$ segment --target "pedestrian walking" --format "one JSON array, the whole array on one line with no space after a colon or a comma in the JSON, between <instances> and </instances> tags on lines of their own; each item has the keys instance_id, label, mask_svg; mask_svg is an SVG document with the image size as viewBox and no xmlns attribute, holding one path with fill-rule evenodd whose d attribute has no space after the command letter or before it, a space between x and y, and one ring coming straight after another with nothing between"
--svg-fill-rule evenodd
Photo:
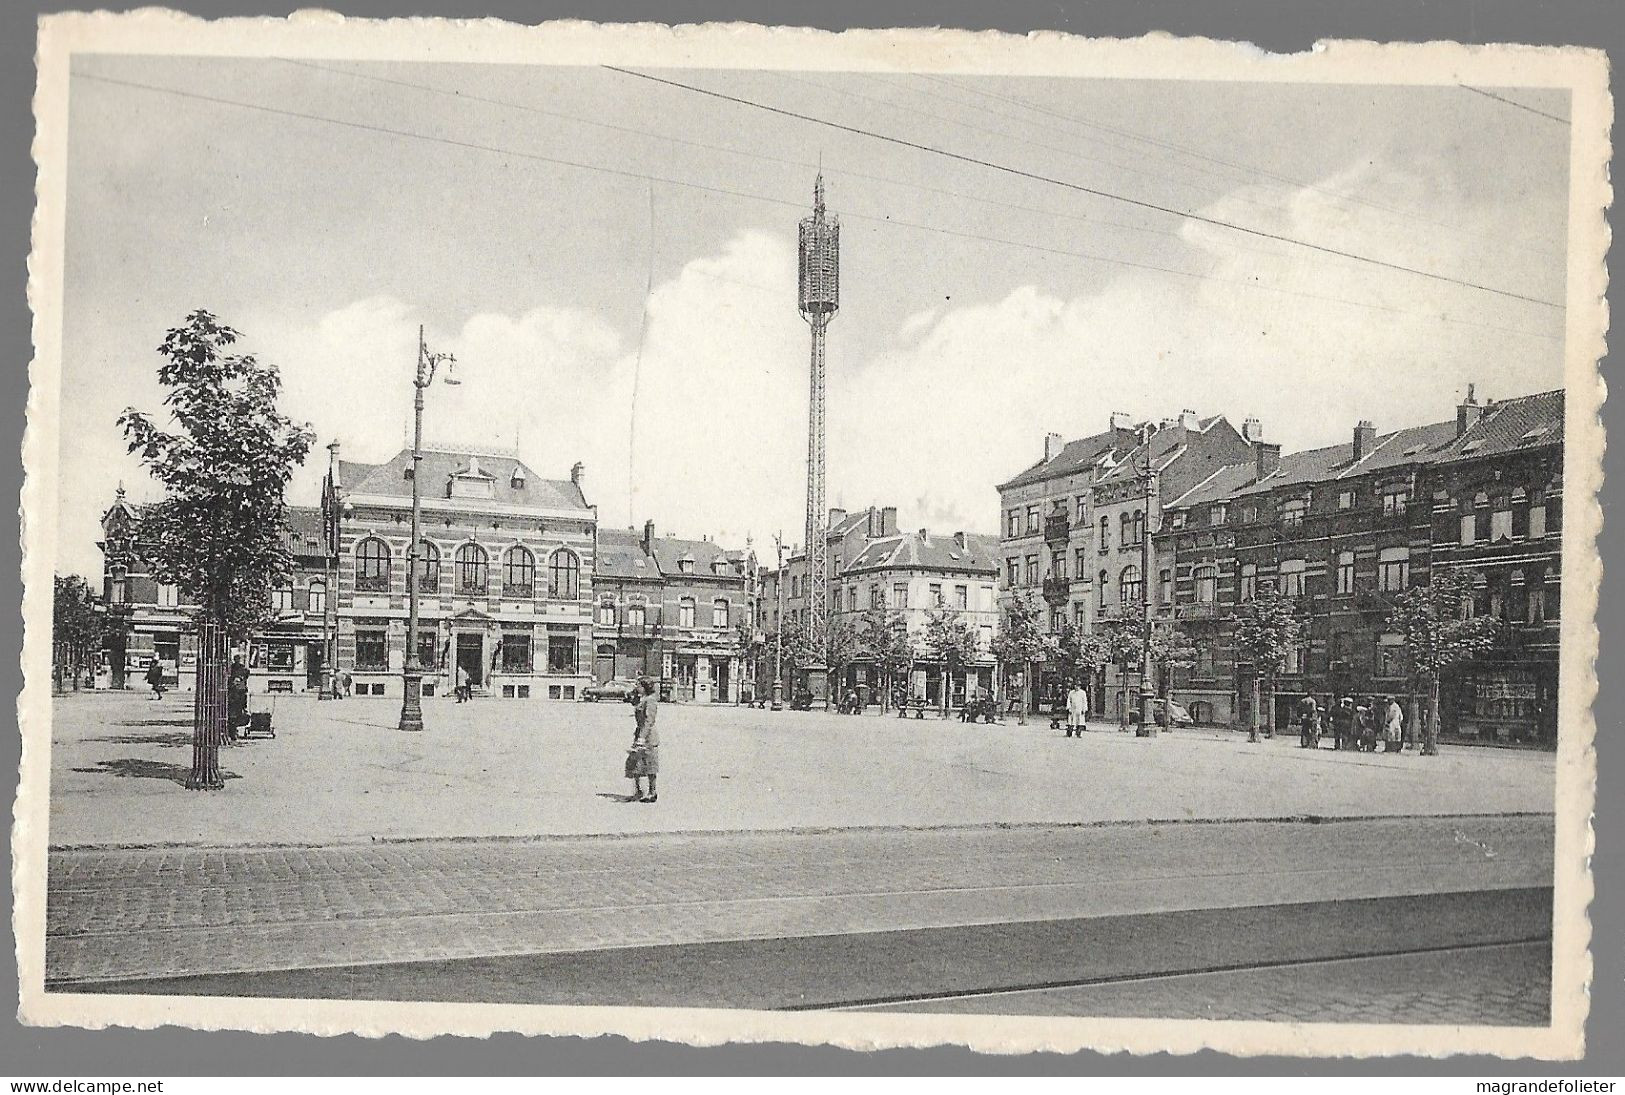
<instances>
[{"instance_id":1,"label":"pedestrian walking","mask_svg":"<svg viewBox=\"0 0 1625 1095\"><path fill-rule=\"evenodd\" d=\"M456 666L455 675L455 696L456 702L461 703L471 699L470 679L467 669L460 663Z\"/></svg>"},{"instance_id":2,"label":"pedestrian walking","mask_svg":"<svg viewBox=\"0 0 1625 1095\"><path fill-rule=\"evenodd\" d=\"M1334 736L1334 748L1338 750L1347 750L1355 747L1355 718L1356 714L1352 698L1345 696L1339 700L1329 716Z\"/></svg>"},{"instance_id":3,"label":"pedestrian walking","mask_svg":"<svg viewBox=\"0 0 1625 1095\"><path fill-rule=\"evenodd\" d=\"M154 699L161 700L164 692L163 685L163 670L157 658L151 658L145 676L152 690Z\"/></svg>"},{"instance_id":4,"label":"pedestrian walking","mask_svg":"<svg viewBox=\"0 0 1625 1095\"><path fill-rule=\"evenodd\" d=\"M1366 705L1360 705L1356 711L1356 732L1357 736L1356 747L1358 751L1374 752L1376 748L1377 733L1375 720L1371 708Z\"/></svg>"},{"instance_id":5,"label":"pedestrian walking","mask_svg":"<svg viewBox=\"0 0 1625 1095\"><path fill-rule=\"evenodd\" d=\"M626 761L625 774L634 781L633 801L653 803L657 800L658 751L659 743L657 720L659 701L652 678L645 676L638 679L638 693L634 702L635 728L633 742ZM646 778L648 786L647 793L642 786Z\"/></svg>"},{"instance_id":6,"label":"pedestrian walking","mask_svg":"<svg viewBox=\"0 0 1625 1095\"><path fill-rule=\"evenodd\" d=\"M1087 693L1080 682L1074 681L1066 696L1067 718L1066 737L1080 737L1084 731L1088 712L1088 698Z\"/></svg>"},{"instance_id":7,"label":"pedestrian walking","mask_svg":"<svg viewBox=\"0 0 1625 1095\"><path fill-rule=\"evenodd\" d=\"M1297 716L1300 732L1300 748L1318 748L1320 729L1320 717L1318 707L1313 697L1305 695L1298 705Z\"/></svg>"},{"instance_id":8,"label":"pedestrian walking","mask_svg":"<svg viewBox=\"0 0 1625 1095\"><path fill-rule=\"evenodd\" d=\"M239 729L248 722L248 692L249 672L240 657L234 657L227 676L227 736L230 741L237 741Z\"/></svg>"},{"instance_id":9,"label":"pedestrian walking","mask_svg":"<svg viewBox=\"0 0 1625 1095\"><path fill-rule=\"evenodd\" d=\"M1404 720L1403 710L1395 697L1388 697L1384 730L1385 752L1398 752L1402 749Z\"/></svg>"}]
</instances>

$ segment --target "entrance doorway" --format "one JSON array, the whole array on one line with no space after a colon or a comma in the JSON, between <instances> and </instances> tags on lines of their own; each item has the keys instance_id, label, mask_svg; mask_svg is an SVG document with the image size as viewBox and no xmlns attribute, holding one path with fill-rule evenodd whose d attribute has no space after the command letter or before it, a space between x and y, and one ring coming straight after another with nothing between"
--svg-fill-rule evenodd
<instances>
[{"instance_id":1,"label":"entrance doorway","mask_svg":"<svg viewBox=\"0 0 1625 1095\"><path fill-rule=\"evenodd\" d=\"M476 633L459 633L456 640L457 665L466 672L469 686L478 686L483 684L483 654L484 644L483 635Z\"/></svg>"},{"instance_id":2,"label":"entrance doorway","mask_svg":"<svg viewBox=\"0 0 1625 1095\"><path fill-rule=\"evenodd\" d=\"M712 659L711 666L712 701L717 702L728 702L730 698L729 689L729 664L727 659Z\"/></svg>"},{"instance_id":3,"label":"entrance doorway","mask_svg":"<svg viewBox=\"0 0 1625 1095\"><path fill-rule=\"evenodd\" d=\"M613 645L605 644L596 647L594 677L597 682L602 683L611 679L615 676L616 664L615 649Z\"/></svg>"},{"instance_id":4,"label":"entrance doorway","mask_svg":"<svg viewBox=\"0 0 1625 1095\"><path fill-rule=\"evenodd\" d=\"M321 684L324 661L323 656L323 642L308 642L307 646L305 663L306 667L306 688L319 688Z\"/></svg>"}]
</instances>

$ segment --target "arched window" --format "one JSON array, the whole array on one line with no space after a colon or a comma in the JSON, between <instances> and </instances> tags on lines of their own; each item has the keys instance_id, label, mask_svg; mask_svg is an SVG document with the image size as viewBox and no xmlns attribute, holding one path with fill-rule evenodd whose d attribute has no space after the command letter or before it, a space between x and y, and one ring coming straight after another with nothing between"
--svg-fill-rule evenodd
<instances>
[{"instance_id":1,"label":"arched window","mask_svg":"<svg viewBox=\"0 0 1625 1095\"><path fill-rule=\"evenodd\" d=\"M1119 515L1119 542L1121 546L1126 547L1133 545L1133 526L1131 516L1127 511Z\"/></svg>"},{"instance_id":2,"label":"arched window","mask_svg":"<svg viewBox=\"0 0 1625 1095\"><path fill-rule=\"evenodd\" d=\"M1108 579L1108 574L1106 570L1101 570L1098 575L1097 600L1097 604L1099 608L1104 609L1107 603L1108 591L1107 593ZM1102 525L1104 526L1106 519L1102 518Z\"/></svg>"},{"instance_id":3,"label":"arched window","mask_svg":"<svg viewBox=\"0 0 1625 1095\"><path fill-rule=\"evenodd\" d=\"M509 548L503 558L503 593L511 597L530 597L534 595L534 559L532 553L522 546L516 545Z\"/></svg>"},{"instance_id":4,"label":"arched window","mask_svg":"<svg viewBox=\"0 0 1625 1095\"><path fill-rule=\"evenodd\" d=\"M726 598L718 598L713 601L712 614L712 627L720 629L729 627L730 608L729 602Z\"/></svg>"},{"instance_id":5,"label":"arched window","mask_svg":"<svg viewBox=\"0 0 1625 1095\"><path fill-rule=\"evenodd\" d=\"M439 589L441 556L437 546L426 540L420 541L416 566L418 577L418 588L420 592L436 593Z\"/></svg>"},{"instance_id":6,"label":"arched window","mask_svg":"<svg viewBox=\"0 0 1625 1095\"><path fill-rule=\"evenodd\" d=\"M549 597L554 599L573 600L577 599L579 592L579 578L580 564L574 553L562 548L553 552L549 559Z\"/></svg>"},{"instance_id":7,"label":"arched window","mask_svg":"<svg viewBox=\"0 0 1625 1095\"><path fill-rule=\"evenodd\" d=\"M1099 552L1104 553L1109 550L1110 540L1110 530L1109 517L1102 515L1099 520Z\"/></svg>"},{"instance_id":8,"label":"arched window","mask_svg":"<svg viewBox=\"0 0 1625 1095\"><path fill-rule=\"evenodd\" d=\"M327 592L325 581L317 579L310 582L307 591L307 611L312 614L324 613L326 609Z\"/></svg>"},{"instance_id":9,"label":"arched window","mask_svg":"<svg viewBox=\"0 0 1625 1095\"><path fill-rule=\"evenodd\" d=\"M695 624L695 600L690 597L683 597L679 603L679 626L685 628L692 628Z\"/></svg>"},{"instance_id":10,"label":"arched window","mask_svg":"<svg viewBox=\"0 0 1625 1095\"><path fill-rule=\"evenodd\" d=\"M456 593L463 595L480 595L486 592L488 584L488 557L484 549L474 544L464 544L457 549L454 557Z\"/></svg>"},{"instance_id":11,"label":"arched window","mask_svg":"<svg viewBox=\"0 0 1625 1095\"><path fill-rule=\"evenodd\" d=\"M1138 567L1131 565L1126 567L1121 571L1119 589L1121 603L1125 609L1139 605L1142 599L1143 586L1140 572Z\"/></svg>"},{"instance_id":12,"label":"arched window","mask_svg":"<svg viewBox=\"0 0 1625 1095\"><path fill-rule=\"evenodd\" d=\"M361 541L356 547L356 589L363 591L383 591L388 589L390 574L390 552L388 547L381 539L370 537Z\"/></svg>"},{"instance_id":13,"label":"arched window","mask_svg":"<svg viewBox=\"0 0 1625 1095\"><path fill-rule=\"evenodd\" d=\"M601 626L613 626L616 621L616 610L613 601L605 600L600 603L597 610L597 623Z\"/></svg>"}]
</instances>

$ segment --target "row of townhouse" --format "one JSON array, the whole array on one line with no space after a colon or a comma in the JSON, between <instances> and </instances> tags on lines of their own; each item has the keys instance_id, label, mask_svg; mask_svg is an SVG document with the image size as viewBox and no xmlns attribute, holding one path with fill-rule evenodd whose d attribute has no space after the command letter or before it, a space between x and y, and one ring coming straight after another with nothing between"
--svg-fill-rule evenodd
<instances>
[{"instance_id":1,"label":"row of townhouse","mask_svg":"<svg viewBox=\"0 0 1625 1095\"><path fill-rule=\"evenodd\" d=\"M1492 652L1448 674L1442 683L1441 732L1461 740L1556 742L1561 579L1564 395L1556 391L1481 404L1470 394L1454 419L1380 434L1368 420L1354 426L1348 443L1228 466L1169 504L1156 555L1172 582L1155 607L1158 619L1176 620L1195 639L1196 665L1174 671L1173 691L1202 722L1249 724L1249 666L1237 663L1230 637L1237 608L1267 584L1297 598L1306 626L1302 646L1289 656L1269 718L1280 726L1301 696L1388 695L1419 700L1403 637L1388 625L1393 597L1443 569L1473 571L1477 590L1468 611L1502 621Z\"/></svg>"},{"instance_id":2,"label":"row of townhouse","mask_svg":"<svg viewBox=\"0 0 1625 1095\"><path fill-rule=\"evenodd\" d=\"M1200 417L1188 410L1159 422L1134 422L1126 414L1114 413L1106 431L1069 442L1053 432L1045 437L1042 459L998 487L1004 519L998 545L1003 561L1000 589L1003 602L1018 596L1040 597L1044 605L1043 626L1047 635L1058 638L1068 625L1087 635L1103 621L1126 616L1136 618L1147 590L1147 539L1161 523L1164 500L1188 491L1225 465L1248 458L1259 442L1260 424L1250 418L1239 431L1224 416ZM1117 715L1124 694L1114 666L1091 680L1092 710ZM1032 698L1039 706L1056 703L1067 686L1060 667L1049 663L1038 668Z\"/></svg>"},{"instance_id":3,"label":"row of townhouse","mask_svg":"<svg viewBox=\"0 0 1625 1095\"><path fill-rule=\"evenodd\" d=\"M742 643L739 625L750 621L755 564L748 552L725 552L709 541L663 540L650 545L643 570L625 560L625 536L599 527L595 508L586 500L580 463L567 481L540 478L513 453L441 445L427 448L417 465L422 515L415 581L418 598L417 652L425 695L448 694L460 668L475 690L508 698L574 699L595 679L649 672L671 679L682 699L737 699ZM409 449L378 465L342 460L334 443L319 507L287 507L293 577L271 597L274 616L239 649L256 691L299 692L316 689L334 672L358 695L400 695L407 652L413 459ZM103 519L104 588L111 624L102 683L111 688L135 684L153 658L181 687L189 687L197 658L192 613L182 591L154 582L139 550L139 510L121 491Z\"/></svg>"},{"instance_id":4,"label":"row of townhouse","mask_svg":"<svg viewBox=\"0 0 1625 1095\"><path fill-rule=\"evenodd\" d=\"M1444 683L1443 731L1456 739L1553 741L1556 734L1564 398L1561 390L1482 404L1470 392L1453 420L1379 433L1370 421L1356 423L1346 444L1286 454L1263 440L1256 418L1236 432L1222 417L1134 423L1116 415L1110 431L1063 445L1055 434L1045 440L1045 458L1001 487L1005 522L1003 590L1006 597L1038 590L1049 607L1047 629L1057 634L1068 622L1087 632L1109 618L1139 619L1148 611L1155 627L1176 624L1191 637L1195 665L1175 668L1167 688L1201 723L1249 725L1252 667L1237 660L1231 639L1237 608L1267 584L1298 599L1306 634L1276 682L1275 710L1263 714L1280 726L1301 696L1395 695L1408 702L1416 687L1401 636L1387 626L1393 595L1427 581L1435 567L1474 571L1478 588L1471 610L1503 621L1495 651L1448 675ZM1138 685L1107 669L1092 682L1094 709L1113 716ZM1058 666L1044 666L1037 700L1048 703L1063 686Z\"/></svg>"},{"instance_id":5,"label":"row of townhouse","mask_svg":"<svg viewBox=\"0 0 1625 1095\"><path fill-rule=\"evenodd\" d=\"M907 683L911 695L934 705L941 702L946 687L950 703L961 706L968 694L994 688L995 664L991 649L998 619L996 537L972 533L934 534L927 530L900 532L895 507L871 507L862 511L829 510L827 542L830 562L830 615L855 628L871 609L900 614L922 655L914 664ZM799 633L807 620L806 554L794 551L779 569L762 572L757 621L758 631L770 640L784 627ZM958 617L977 636L977 656L957 673L926 655L921 640L932 613L945 611ZM841 692L854 691L866 702L876 698L882 680L878 666L860 651L833 686ZM771 653L760 661L761 689L770 689L775 668ZM786 696L793 687L791 658L779 667Z\"/></svg>"}]
</instances>

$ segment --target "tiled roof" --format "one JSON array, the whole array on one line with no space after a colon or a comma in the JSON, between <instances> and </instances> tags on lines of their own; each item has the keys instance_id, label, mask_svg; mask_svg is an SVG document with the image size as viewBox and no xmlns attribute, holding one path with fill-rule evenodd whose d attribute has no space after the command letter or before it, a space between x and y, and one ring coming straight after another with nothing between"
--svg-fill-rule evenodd
<instances>
[{"instance_id":1,"label":"tiled roof","mask_svg":"<svg viewBox=\"0 0 1625 1095\"><path fill-rule=\"evenodd\" d=\"M568 480L551 480L540 478L519 460L509 456L426 451L419 467L424 494L429 497L444 497L445 487L454 474L468 473L475 464L479 474L493 479L493 499L509 504L541 508L588 510L588 506L578 485ZM346 492L411 497L411 481L405 474L411 463L411 449L403 449L385 464L373 465L340 460L339 467L341 485ZM515 486L513 474L516 469L523 472L522 486Z\"/></svg>"},{"instance_id":2,"label":"tiled roof","mask_svg":"<svg viewBox=\"0 0 1625 1095\"><path fill-rule=\"evenodd\" d=\"M1258 493L1295 485L1338 480L1398 466L1427 463L1433 460L1455 435L1454 421L1412 427L1376 436L1372 450L1358 462L1354 462L1352 438L1349 443L1283 454L1277 471L1250 485L1236 490L1238 494Z\"/></svg>"},{"instance_id":3,"label":"tiled roof","mask_svg":"<svg viewBox=\"0 0 1625 1095\"><path fill-rule=\"evenodd\" d=\"M1256 462L1249 461L1221 466L1206 478L1179 496L1170 500L1163 506L1167 509L1183 509L1228 499L1242 488L1251 484L1256 477Z\"/></svg>"},{"instance_id":4,"label":"tiled roof","mask_svg":"<svg viewBox=\"0 0 1625 1095\"><path fill-rule=\"evenodd\" d=\"M1453 440L1435 458L1440 461L1481 458L1537 446L1563 443L1564 430L1565 394L1561 389L1502 401L1488 405L1480 420L1459 438Z\"/></svg>"},{"instance_id":5,"label":"tiled roof","mask_svg":"<svg viewBox=\"0 0 1625 1095\"><path fill-rule=\"evenodd\" d=\"M719 561L724 563L724 575L737 576L738 572L724 549L714 541L704 540L697 541L670 537L659 537L653 541L653 550L659 567L662 573L668 576L682 574L682 563L685 559L692 561L692 574L716 574L713 564Z\"/></svg>"},{"instance_id":6,"label":"tiled roof","mask_svg":"<svg viewBox=\"0 0 1625 1095\"><path fill-rule=\"evenodd\" d=\"M1048 461L1041 460L998 487L1001 490L1076 473L1089 468L1100 454L1110 450L1116 442L1117 436L1115 429L1100 433L1066 443L1058 454Z\"/></svg>"},{"instance_id":7,"label":"tiled roof","mask_svg":"<svg viewBox=\"0 0 1625 1095\"><path fill-rule=\"evenodd\" d=\"M660 577L656 561L644 551L641 536L637 531L611 528L599 526L594 567L595 579L610 578L656 580Z\"/></svg>"},{"instance_id":8,"label":"tiled roof","mask_svg":"<svg viewBox=\"0 0 1625 1095\"><path fill-rule=\"evenodd\" d=\"M906 568L930 570L996 573L999 544L998 537L967 532L963 546L951 535L928 535L922 538L918 532L873 539L847 567L847 572L873 569Z\"/></svg>"},{"instance_id":9,"label":"tiled roof","mask_svg":"<svg viewBox=\"0 0 1625 1095\"><path fill-rule=\"evenodd\" d=\"M290 551L296 554L321 555L325 553L323 518L321 508L289 505L285 509L285 519L289 530L286 539Z\"/></svg>"}]
</instances>

